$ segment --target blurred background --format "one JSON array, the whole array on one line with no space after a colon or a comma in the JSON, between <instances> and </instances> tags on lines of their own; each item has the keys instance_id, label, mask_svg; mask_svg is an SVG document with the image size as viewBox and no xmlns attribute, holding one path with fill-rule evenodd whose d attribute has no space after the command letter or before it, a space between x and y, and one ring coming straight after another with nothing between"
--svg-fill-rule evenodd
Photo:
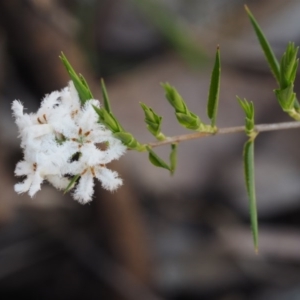
<instances>
[{"instance_id":1,"label":"blurred background","mask_svg":"<svg viewBox=\"0 0 300 300\"><path fill-rule=\"evenodd\" d=\"M17 195L13 190L13 185L22 179L13 177L15 164L22 158L16 126L12 120L10 105L15 98L21 100L30 112L36 111L44 94L67 86L69 78L58 57L63 50L75 70L85 76L96 98L101 99L99 78L105 79L114 111L120 122L142 142L153 141L143 122L144 117L139 105L140 100L164 116L163 132L169 136L186 132L175 121L173 111L165 99L160 83L168 82L176 87L188 104L205 121L210 74L217 45L221 47L222 73L218 127L243 125L244 117L235 96L254 101L257 123L283 122L290 120L278 107L273 93L276 83L269 71L243 7L246 2L259 22L278 56L283 53L288 41L300 42L300 2L296 0L212 0L51 0L0 1L0 196L0 299L18 299L22 297L37 299L190 300L194 299L215 300L291 300L300 299L300 140L298 131L261 133L256 142L256 179L260 228L259 255L254 254L249 222L247 198L244 185L242 162L242 148L246 138L244 134L227 135L186 142L179 146L177 173L171 178L165 170L155 168L148 162L146 154L130 152L112 166L124 180L124 186L113 194L103 191L97 182L94 201L84 207L45 183L41 191L32 199L25 195ZM166 158L170 150L166 147L157 151Z\"/></svg>"}]
</instances>

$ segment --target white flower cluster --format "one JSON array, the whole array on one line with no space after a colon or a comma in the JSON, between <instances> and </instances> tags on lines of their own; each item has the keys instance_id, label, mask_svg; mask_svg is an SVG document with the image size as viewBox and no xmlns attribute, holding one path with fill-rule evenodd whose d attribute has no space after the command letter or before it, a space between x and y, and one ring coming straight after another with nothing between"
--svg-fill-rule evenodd
<instances>
[{"instance_id":1,"label":"white flower cluster","mask_svg":"<svg viewBox=\"0 0 300 300\"><path fill-rule=\"evenodd\" d=\"M93 107L99 107L99 101L91 99L82 106L77 92L72 81L69 86L60 91L53 92L44 98L38 111L33 114L27 114L23 112L23 105L16 99L12 104L13 115L19 130L21 139L21 146L24 151L24 159L16 165L15 176L27 176L24 181L15 185L15 192L20 193L28 192L31 197L41 188L42 181L46 180L58 189L66 189L74 176L80 177L79 181L74 188L73 197L83 204L92 200L94 181L95 176L106 190L113 191L123 184L117 173L107 168L106 164L113 160L118 158L125 153L126 148L118 139L114 138L111 132L103 125L98 123L98 116Z\"/></svg>"}]
</instances>

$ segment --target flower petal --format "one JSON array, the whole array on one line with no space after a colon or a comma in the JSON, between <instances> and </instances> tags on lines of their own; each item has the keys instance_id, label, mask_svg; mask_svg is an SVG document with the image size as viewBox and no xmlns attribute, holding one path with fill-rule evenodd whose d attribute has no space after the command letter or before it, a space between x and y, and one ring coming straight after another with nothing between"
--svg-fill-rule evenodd
<instances>
[{"instance_id":1,"label":"flower petal","mask_svg":"<svg viewBox=\"0 0 300 300\"><path fill-rule=\"evenodd\" d=\"M103 188L107 190L111 191L115 190L122 185L122 179L120 178L118 178L118 173L104 167L98 167L96 171L96 178L100 180Z\"/></svg>"},{"instance_id":2,"label":"flower petal","mask_svg":"<svg viewBox=\"0 0 300 300\"><path fill-rule=\"evenodd\" d=\"M88 171L83 175L82 175L77 186L73 195L75 200L82 204L85 204L91 201L94 190L93 189L94 185L94 181L93 176L90 171Z\"/></svg>"}]
</instances>

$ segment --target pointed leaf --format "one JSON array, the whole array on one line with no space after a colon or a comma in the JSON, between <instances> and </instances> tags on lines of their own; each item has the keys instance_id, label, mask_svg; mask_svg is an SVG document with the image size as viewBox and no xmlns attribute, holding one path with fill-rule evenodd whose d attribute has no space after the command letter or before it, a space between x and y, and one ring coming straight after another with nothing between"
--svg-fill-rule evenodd
<instances>
[{"instance_id":1,"label":"pointed leaf","mask_svg":"<svg viewBox=\"0 0 300 300\"><path fill-rule=\"evenodd\" d=\"M176 112L183 113L187 113L188 111L187 107L183 99L176 89L168 83L163 84L162 82L161 85L164 89L165 91L165 95L170 104L173 106L176 111Z\"/></svg>"},{"instance_id":2,"label":"pointed leaf","mask_svg":"<svg viewBox=\"0 0 300 300\"><path fill-rule=\"evenodd\" d=\"M280 105L283 110L284 111L288 112L288 111L293 109L294 107L294 103L296 98L296 94L293 92L294 88L293 82L289 85L284 89L280 89L274 90L276 97Z\"/></svg>"},{"instance_id":3,"label":"pointed leaf","mask_svg":"<svg viewBox=\"0 0 300 300\"><path fill-rule=\"evenodd\" d=\"M82 75L80 75L81 77L78 76L69 62L64 54L62 53L60 57L65 67L71 78L78 93L82 104L83 104L88 100L93 99L93 96L87 84Z\"/></svg>"},{"instance_id":4,"label":"pointed leaf","mask_svg":"<svg viewBox=\"0 0 300 300\"><path fill-rule=\"evenodd\" d=\"M68 185L64 191L64 195L65 194L71 190L74 186L76 182L80 177L80 174L78 174L74 176L73 177L70 181Z\"/></svg>"},{"instance_id":5,"label":"pointed leaf","mask_svg":"<svg viewBox=\"0 0 300 300\"><path fill-rule=\"evenodd\" d=\"M244 100L240 99L237 95L237 99L240 105L244 111L246 117L245 120L245 130L248 136L251 136L253 133L255 124L254 123L254 106L253 102L248 102L245 98Z\"/></svg>"},{"instance_id":6,"label":"pointed leaf","mask_svg":"<svg viewBox=\"0 0 300 300\"><path fill-rule=\"evenodd\" d=\"M259 25L249 9L245 4L245 8L256 34L262 49L264 53L270 68L272 72L278 83L280 82L280 69L279 64L271 47L263 33Z\"/></svg>"},{"instance_id":7,"label":"pointed leaf","mask_svg":"<svg viewBox=\"0 0 300 300\"><path fill-rule=\"evenodd\" d=\"M86 80L85 79L82 74L79 74L78 76L81 82L84 86L89 92L89 96L90 98L88 99L93 99L93 96L88 85Z\"/></svg>"},{"instance_id":8,"label":"pointed leaf","mask_svg":"<svg viewBox=\"0 0 300 300\"><path fill-rule=\"evenodd\" d=\"M280 88L282 89L286 88L289 84L293 83L295 79L295 68L297 69L298 63L297 56L299 48L298 47L296 48L294 44L290 42L288 45L286 50L281 59L280 64Z\"/></svg>"},{"instance_id":9,"label":"pointed leaf","mask_svg":"<svg viewBox=\"0 0 300 300\"><path fill-rule=\"evenodd\" d=\"M176 169L177 165L177 154L178 144L174 143L175 144L171 144L170 162L171 175L173 175Z\"/></svg>"},{"instance_id":10,"label":"pointed leaf","mask_svg":"<svg viewBox=\"0 0 300 300\"><path fill-rule=\"evenodd\" d=\"M245 180L249 201L250 216L253 240L256 253L258 250L258 224L257 215L256 198L255 185L254 162L254 140L250 140L245 143L243 156L244 164L244 170Z\"/></svg>"},{"instance_id":11,"label":"pointed leaf","mask_svg":"<svg viewBox=\"0 0 300 300\"><path fill-rule=\"evenodd\" d=\"M144 120L147 125L147 128L150 133L161 140L163 138L165 138L163 134L161 132L161 127L162 117L158 115L154 112L152 108L149 107L145 104L141 102L140 103L145 115L145 119Z\"/></svg>"},{"instance_id":12,"label":"pointed leaf","mask_svg":"<svg viewBox=\"0 0 300 300\"><path fill-rule=\"evenodd\" d=\"M188 129L195 130L199 129L201 122L199 118L199 117L196 116L179 113L175 113L176 117L181 126L182 126Z\"/></svg>"},{"instance_id":13,"label":"pointed leaf","mask_svg":"<svg viewBox=\"0 0 300 300\"><path fill-rule=\"evenodd\" d=\"M114 133L114 137L118 139L126 146L130 149L138 151L144 151L146 150L144 145L140 144L134 137L131 133L127 132L116 132L118 133Z\"/></svg>"},{"instance_id":14,"label":"pointed leaf","mask_svg":"<svg viewBox=\"0 0 300 300\"><path fill-rule=\"evenodd\" d=\"M296 77L299 63L299 59L297 59L295 64L294 65L292 71L291 69L291 74L290 78L291 82L294 82ZM299 103L298 104L299 106Z\"/></svg>"},{"instance_id":15,"label":"pointed leaf","mask_svg":"<svg viewBox=\"0 0 300 300\"><path fill-rule=\"evenodd\" d=\"M147 146L146 148L149 153L149 161L155 166L163 168L168 170L171 171L171 168L156 154L151 148Z\"/></svg>"},{"instance_id":16,"label":"pointed leaf","mask_svg":"<svg viewBox=\"0 0 300 300\"><path fill-rule=\"evenodd\" d=\"M286 76L290 81L293 77L293 76L295 65L298 65L297 60L298 62L297 58L299 47L295 47L294 43L289 43L288 46L288 59L285 65L285 70ZM293 82L292 80L291 82Z\"/></svg>"},{"instance_id":17,"label":"pointed leaf","mask_svg":"<svg viewBox=\"0 0 300 300\"><path fill-rule=\"evenodd\" d=\"M104 103L104 107L109 113L113 113L112 112L109 99L106 88L105 84L103 79L101 79L101 86L102 94Z\"/></svg>"},{"instance_id":18,"label":"pointed leaf","mask_svg":"<svg viewBox=\"0 0 300 300\"><path fill-rule=\"evenodd\" d=\"M209 94L208 98L207 111L208 116L211 120L211 126L213 127L215 126L218 107L219 96L220 82L220 75L221 71L220 60L220 53L219 46L217 49L214 67L212 72L210 86Z\"/></svg>"},{"instance_id":19,"label":"pointed leaf","mask_svg":"<svg viewBox=\"0 0 300 300\"><path fill-rule=\"evenodd\" d=\"M249 106L248 108L248 103L245 98L244 100L243 100L237 96L236 97L239 103L246 115L248 114Z\"/></svg>"},{"instance_id":20,"label":"pointed leaf","mask_svg":"<svg viewBox=\"0 0 300 300\"><path fill-rule=\"evenodd\" d=\"M124 130L118 121L113 114L109 113L106 109L102 108L99 108L93 105L94 110L95 110L99 117L99 122L103 124L108 128L114 133L124 131Z\"/></svg>"}]
</instances>

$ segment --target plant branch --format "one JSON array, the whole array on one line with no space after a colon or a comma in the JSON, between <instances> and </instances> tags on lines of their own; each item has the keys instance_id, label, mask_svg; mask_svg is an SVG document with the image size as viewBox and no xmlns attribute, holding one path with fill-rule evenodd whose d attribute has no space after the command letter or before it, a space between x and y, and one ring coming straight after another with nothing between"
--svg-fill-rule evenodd
<instances>
[{"instance_id":1,"label":"plant branch","mask_svg":"<svg viewBox=\"0 0 300 300\"><path fill-rule=\"evenodd\" d=\"M181 135L170 137L166 137L165 141L161 141L149 143L147 145L153 148L156 147L166 145L168 144L179 143L184 141L196 139L208 136L215 135L234 133L245 132L245 126L235 126L237 127L232 127L222 128L218 129L217 132L213 133L209 132L196 132L188 134ZM283 122L285 123L264 124L260 124L255 126L254 130L258 133L260 132L280 130L291 129L296 128L300 128L300 122Z\"/></svg>"}]
</instances>

